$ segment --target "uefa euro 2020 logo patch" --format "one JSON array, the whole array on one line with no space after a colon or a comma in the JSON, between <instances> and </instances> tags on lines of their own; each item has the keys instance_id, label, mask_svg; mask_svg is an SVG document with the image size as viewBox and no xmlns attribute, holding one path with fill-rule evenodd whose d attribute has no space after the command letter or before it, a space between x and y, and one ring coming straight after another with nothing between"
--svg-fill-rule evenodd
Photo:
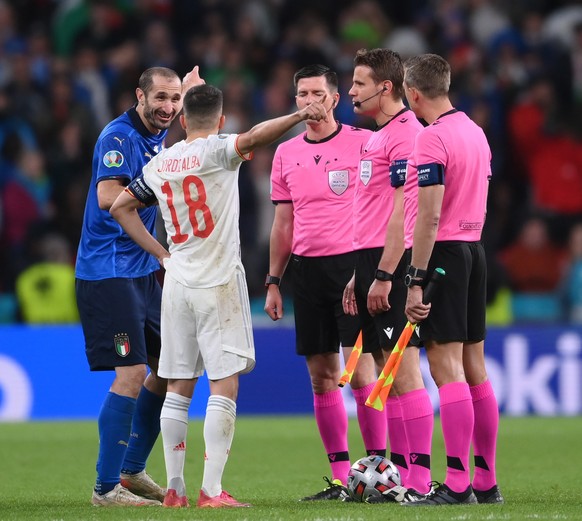
<instances>
[{"instance_id":1,"label":"uefa euro 2020 logo patch","mask_svg":"<svg viewBox=\"0 0 582 521\"><path fill-rule=\"evenodd\" d=\"M120 333L115 335L114 336L114 341L115 349L118 355L122 357L126 357L130 352L131 348L130 347L130 343L128 334L124 333Z\"/></svg>"},{"instance_id":2,"label":"uefa euro 2020 logo patch","mask_svg":"<svg viewBox=\"0 0 582 521\"><path fill-rule=\"evenodd\" d=\"M105 153L103 159L104 164L107 168L116 167L120 167L124 161L124 157L121 152L116 150L112 150Z\"/></svg>"}]
</instances>

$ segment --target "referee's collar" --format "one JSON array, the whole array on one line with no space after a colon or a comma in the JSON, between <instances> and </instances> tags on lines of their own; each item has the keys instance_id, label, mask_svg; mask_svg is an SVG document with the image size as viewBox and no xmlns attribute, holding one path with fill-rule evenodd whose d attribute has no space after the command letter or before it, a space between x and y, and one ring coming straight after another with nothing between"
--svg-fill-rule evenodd
<instances>
[{"instance_id":1,"label":"referee's collar","mask_svg":"<svg viewBox=\"0 0 582 521\"><path fill-rule=\"evenodd\" d=\"M314 140L307 138L307 133L305 133L304 138L305 142L312 144L317 144L326 142L332 139L337 135L338 135L341 130L342 126L341 122L338 121L336 130L328 136L320 140Z\"/></svg>"}]
</instances>

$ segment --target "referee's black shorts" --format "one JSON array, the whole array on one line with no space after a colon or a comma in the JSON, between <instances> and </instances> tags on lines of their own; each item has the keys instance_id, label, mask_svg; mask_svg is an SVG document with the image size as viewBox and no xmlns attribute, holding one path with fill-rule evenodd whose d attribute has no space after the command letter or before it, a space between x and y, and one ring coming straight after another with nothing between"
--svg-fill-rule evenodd
<instances>
[{"instance_id":1,"label":"referee's black shorts","mask_svg":"<svg viewBox=\"0 0 582 521\"><path fill-rule=\"evenodd\" d=\"M431 301L431 310L428 317L417 328L421 342L434 341L438 343L457 342L477 342L485 339L486 331L486 292L487 268L484 248L480 242L440 241L435 243L428 267L428 278L436 268L443 268L446 274L440 281Z\"/></svg>"},{"instance_id":2,"label":"referee's black shorts","mask_svg":"<svg viewBox=\"0 0 582 521\"><path fill-rule=\"evenodd\" d=\"M303 356L333 352L339 352L339 345L350 347L354 345L360 330L360 321L358 316L353 317L344 313L342 303L344 289L353 274L355 265L355 254L351 252L339 255L316 257L306 257L292 254L289 265L293 280L293 296L296 336L296 353Z\"/></svg>"},{"instance_id":3,"label":"referee's black shorts","mask_svg":"<svg viewBox=\"0 0 582 521\"><path fill-rule=\"evenodd\" d=\"M404 255L394 273L394 278L388 300L391 307L387 312L381 313L372 317L367 311L367 298L369 289L375 278L375 273L384 248L370 248L357 251L355 295L363 331L363 352L374 352L381 348L385 350L392 350L407 322L405 315L406 291L404 284L404 278L406 263Z\"/></svg>"}]
</instances>

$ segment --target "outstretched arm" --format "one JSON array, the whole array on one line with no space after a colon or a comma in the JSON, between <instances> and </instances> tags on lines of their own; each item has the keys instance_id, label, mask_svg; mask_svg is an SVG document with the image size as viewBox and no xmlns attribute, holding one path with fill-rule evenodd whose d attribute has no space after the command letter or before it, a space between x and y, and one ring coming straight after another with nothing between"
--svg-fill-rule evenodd
<instances>
[{"instance_id":1,"label":"outstretched arm","mask_svg":"<svg viewBox=\"0 0 582 521\"><path fill-rule=\"evenodd\" d=\"M237 141L237 147L241 154L245 155L251 152L256 148L270 144L282 136L297 124L306 120L315 120L313 121L327 120L327 112L323 104L325 101L325 95L322 100L318 102L314 102L304 108L289 115L283 116L265 121L256 125L248 131L239 135Z\"/></svg>"}]
</instances>

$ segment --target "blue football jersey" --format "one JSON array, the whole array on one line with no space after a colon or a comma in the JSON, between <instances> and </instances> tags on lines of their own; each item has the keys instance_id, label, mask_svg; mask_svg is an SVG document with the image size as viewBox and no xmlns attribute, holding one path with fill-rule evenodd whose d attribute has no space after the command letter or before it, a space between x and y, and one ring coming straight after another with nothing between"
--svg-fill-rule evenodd
<instances>
[{"instance_id":1,"label":"blue football jersey","mask_svg":"<svg viewBox=\"0 0 582 521\"><path fill-rule=\"evenodd\" d=\"M92 163L92 178L88 193L84 215L81 237L76 260L76 277L85 280L98 280L110 278L134 278L147 275L159 269L158 261L134 242L111 216L107 210L101 210L98 205L97 186L100 181L111 179L121 179L125 185L141 174L143 166L149 162L152 157L162 150L167 131L163 131L156 135L152 135L143 124L136 110L132 108L108 124L101 133L95 145ZM157 206L139 210L140 217L149 231L155 235L155 227Z\"/></svg>"}]
</instances>

